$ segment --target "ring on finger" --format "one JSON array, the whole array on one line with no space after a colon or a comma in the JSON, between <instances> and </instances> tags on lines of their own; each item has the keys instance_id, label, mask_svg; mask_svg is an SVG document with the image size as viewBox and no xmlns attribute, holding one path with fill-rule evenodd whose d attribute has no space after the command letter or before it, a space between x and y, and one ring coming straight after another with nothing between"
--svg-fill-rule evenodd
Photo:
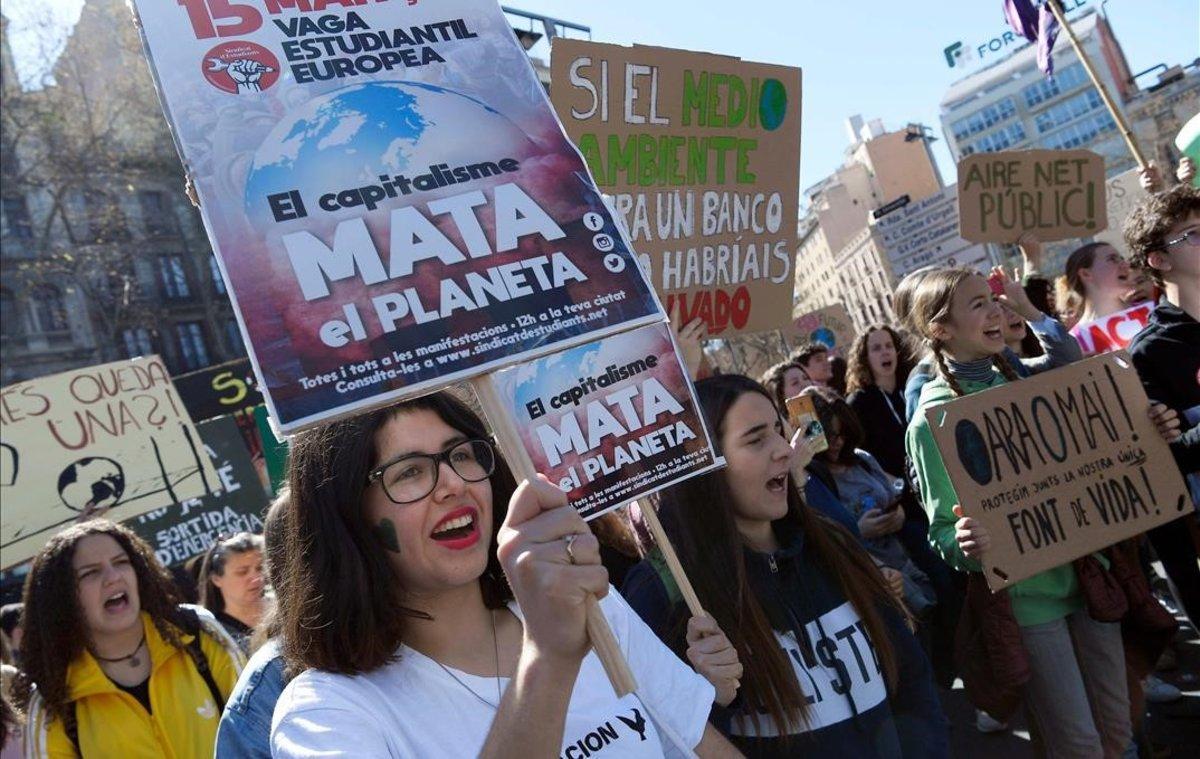
<instances>
[{"instance_id":1,"label":"ring on finger","mask_svg":"<svg viewBox=\"0 0 1200 759\"><path fill-rule=\"evenodd\" d=\"M575 532L564 536L565 547L569 563L573 565L577 564L577 560L575 555L573 546L578 536Z\"/></svg>"}]
</instances>

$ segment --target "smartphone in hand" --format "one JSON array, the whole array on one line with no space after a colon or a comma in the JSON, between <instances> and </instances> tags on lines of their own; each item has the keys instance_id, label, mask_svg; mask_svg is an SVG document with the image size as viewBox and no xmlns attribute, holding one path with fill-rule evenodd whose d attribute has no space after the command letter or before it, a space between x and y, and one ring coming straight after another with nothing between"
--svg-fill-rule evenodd
<instances>
[{"instance_id":1,"label":"smartphone in hand","mask_svg":"<svg viewBox=\"0 0 1200 759\"><path fill-rule=\"evenodd\" d=\"M818 416L811 396L803 394L787 399L786 404L789 421L794 429L803 431L804 438L808 441L814 453L819 453L828 449L828 442Z\"/></svg>"},{"instance_id":2,"label":"smartphone in hand","mask_svg":"<svg viewBox=\"0 0 1200 759\"><path fill-rule=\"evenodd\" d=\"M1003 276L999 272L995 272L988 276L987 281L989 287L993 294L999 296L1005 294L1005 281Z\"/></svg>"}]
</instances>

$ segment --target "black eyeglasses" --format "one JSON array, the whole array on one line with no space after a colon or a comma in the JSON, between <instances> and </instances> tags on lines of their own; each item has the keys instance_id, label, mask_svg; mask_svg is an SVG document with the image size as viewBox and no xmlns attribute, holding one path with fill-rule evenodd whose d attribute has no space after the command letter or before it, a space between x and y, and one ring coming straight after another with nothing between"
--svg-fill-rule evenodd
<instances>
[{"instance_id":1,"label":"black eyeglasses","mask_svg":"<svg viewBox=\"0 0 1200 759\"><path fill-rule=\"evenodd\" d=\"M1193 246L1200 247L1200 227L1187 230L1177 237L1164 243L1165 248L1172 247L1182 242L1186 241Z\"/></svg>"},{"instance_id":2,"label":"black eyeglasses","mask_svg":"<svg viewBox=\"0 0 1200 759\"><path fill-rule=\"evenodd\" d=\"M489 477L495 469L495 451L488 441L480 439L470 439L456 444L439 453L433 454L408 454L375 468L368 474L367 485L373 485L377 481L381 483L386 496L394 503L402 505L416 502L428 496L437 486L442 462L447 463L456 474L466 482L479 482Z\"/></svg>"}]
</instances>

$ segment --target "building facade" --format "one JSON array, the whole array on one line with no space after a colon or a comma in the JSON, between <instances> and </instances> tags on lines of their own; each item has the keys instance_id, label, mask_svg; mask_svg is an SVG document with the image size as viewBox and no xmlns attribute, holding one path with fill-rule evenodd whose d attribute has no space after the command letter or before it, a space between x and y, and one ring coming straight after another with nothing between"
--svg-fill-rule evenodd
<instances>
[{"instance_id":1,"label":"building facade","mask_svg":"<svg viewBox=\"0 0 1200 759\"><path fill-rule=\"evenodd\" d=\"M1117 125L1066 37L1060 32L1054 54L1054 78L1046 78L1036 66L1036 46L1025 44L996 62L952 84L940 104L942 128L955 161L973 153L1025 149L1088 149L1103 156L1108 178L1137 167L1135 161ZM1104 85L1127 120L1146 158L1156 160L1170 172L1179 156L1171 142L1185 121L1200 110L1200 72L1195 61L1185 67L1166 67L1155 82L1142 90L1106 17L1089 8L1070 23ZM1060 272L1070 251L1091 238L1046 244L1045 271ZM1007 260L1016 254L1015 246L992 246L995 260Z\"/></svg>"},{"instance_id":2,"label":"building facade","mask_svg":"<svg viewBox=\"0 0 1200 759\"><path fill-rule=\"evenodd\" d=\"M794 302L793 315L800 316L839 302L839 292L833 256L825 236L814 213L800 217L795 272Z\"/></svg>"}]
</instances>

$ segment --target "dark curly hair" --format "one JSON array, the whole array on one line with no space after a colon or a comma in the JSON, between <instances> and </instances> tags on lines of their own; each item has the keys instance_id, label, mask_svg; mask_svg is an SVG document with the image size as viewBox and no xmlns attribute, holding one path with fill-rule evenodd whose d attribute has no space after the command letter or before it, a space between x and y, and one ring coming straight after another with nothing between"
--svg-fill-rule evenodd
<instances>
[{"instance_id":1,"label":"dark curly hair","mask_svg":"<svg viewBox=\"0 0 1200 759\"><path fill-rule=\"evenodd\" d=\"M67 675L69 665L85 651L89 638L84 616L78 600L73 558L79 540L94 535L107 535L117 542L126 553L136 573L141 610L148 613L161 636L172 646L183 648L177 630L183 628L177 592L169 574L146 543L127 527L104 519L95 519L73 526L53 536L34 559L24 587L23 595L25 632L22 644L23 669L14 682L14 701L27 709L35 686L51 719L68 719L70 705Z\"/></svg>"},{"instance_id":2,"label":"dark curly hair","mask_svg":"<svg viewBox=\"0 0 1200 759\"><path fill-rule=\"evenodd\" d=\"M850 350L847 373L847 395L866 388L874 386L876 382L871 372L868 356L868 340L874 332L883 331L890 335L896 352L896 381L898 387L903 388L909 374L915 365L916 361L910 340L891 326L881 323L871 325L857 336Z\"/></svg>"},{"instance_id":3,"label":"dark curly hair","mask_svg":"<svg viewBox=\"0 0 1200 759\"><path fill-rule=\"evenodd\" d=\"M762 385L767 388L775 404L778 409L785 409L787 400L784 396L785 378L788 371L794 369L798 370L808 379L807 371L801 365L792 361L783 361L768 368L759 380Z\"/></svg>"},{"instance_id":4,"label":"dark curly hair","mask_svg":"<svg viewBox=\"0 0 1200 759\"><path fill-rule=\"evenodd\" d=\"M1151 196L1140 204L1126 219L1123 226L1124 239L1131 254L1131 265L1145 269L1159 286L1164 285L1161 273L1148 263L1150 252L1163 250L1168 229L1192 215L1200 214L1200 189L1185 185L1178 185L1165 192Z\"/></svg>"},{"instance_id":5,"label":"dark curly hair","mask_svg":"<svg viewBox=\"0 0 1200 759\"><path fill-rule=\"evenodd\" d=\"M449 426L471 438L490 438L480 418L463 401L444 391L298 433L291 441L288 482L291 496L283 509L285 551L269 550L272 557L270 572L276 587L282 650L291 674L310 668L343 674L361 674L393 662L410 619L428 615L405 604L409 601L377 536L363 514L363 499L369 472L377 464L376 433L394 416L417 410L430 410ZM500 608L513 597L496 556L496 536L517 483L500 454L491 477L493 529L487 566L480 580L484 602L490 608ZM286 554L283 576L279 576L274 555Z\"/></svg>"}]
</instances>

